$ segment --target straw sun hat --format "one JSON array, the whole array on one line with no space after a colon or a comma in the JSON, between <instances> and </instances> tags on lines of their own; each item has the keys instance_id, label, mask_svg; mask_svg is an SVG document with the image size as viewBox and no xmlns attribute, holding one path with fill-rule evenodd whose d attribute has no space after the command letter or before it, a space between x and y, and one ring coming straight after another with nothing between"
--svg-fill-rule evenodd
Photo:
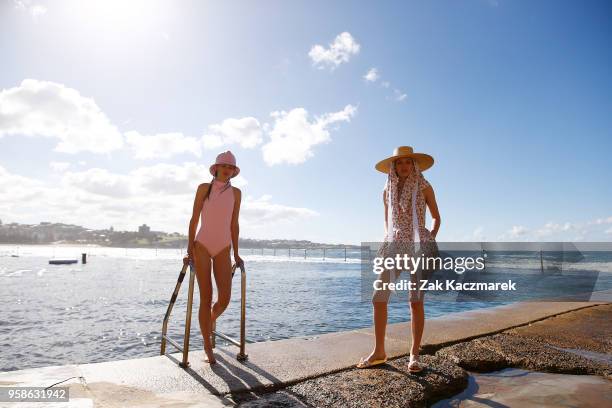
<instances>
[{"instance_id":1,"label":"straw sun hat","mask_svg":"<svg viewBox=\"0 0 612 408\"><path fill-rule=\"evenodd\" d=\"M414 153L412 146L401 146L394 149L393 155L385 159L378 162L375 166L376 170L388 174L392 162L397 159L405 157L409 157L415 160L419 166L420 170L423 171L433 166L434 162L433 157L427 154L423 153Z\"/></svg>"}]
</instances>

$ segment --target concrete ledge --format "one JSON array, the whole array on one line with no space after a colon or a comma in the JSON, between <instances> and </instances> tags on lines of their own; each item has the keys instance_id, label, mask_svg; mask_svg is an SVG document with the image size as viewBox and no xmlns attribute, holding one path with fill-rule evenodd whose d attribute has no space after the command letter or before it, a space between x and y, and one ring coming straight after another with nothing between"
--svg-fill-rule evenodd
<instances>
[{"instance_id":1,"label":"concrete ledge","mask_svg":"<svg viewBox=\"0 0 612 408\"><path fill-rule=\"evenodd\" d=\"M182 357L180 353L145 358L85 364L47 367L5 372L0 373L0 385L45 386L73 377L60 385L70 387L71 402L68 406L98 406L145 406L171 404L176 407L221 406L233 405L231 400L215 396L250 390L273 389L354 366L361 356L368 355L374 345L373 328L252 344L247 345L248 361L241 363L235 359L237 348L217 346L216 351L218 364L211 366L203 362L203 350L189 352L190 369L184 370L177 366ZM593 302L527 302L450 314L444 317L426 320L423 342L423 351L431 352L448 345L495 333L582 308L609 303L608 301ZM410 322L390 324L387 329L386 349L389 357L394 358L406 355L410 346Z\"/></svg>"}]
</instances>

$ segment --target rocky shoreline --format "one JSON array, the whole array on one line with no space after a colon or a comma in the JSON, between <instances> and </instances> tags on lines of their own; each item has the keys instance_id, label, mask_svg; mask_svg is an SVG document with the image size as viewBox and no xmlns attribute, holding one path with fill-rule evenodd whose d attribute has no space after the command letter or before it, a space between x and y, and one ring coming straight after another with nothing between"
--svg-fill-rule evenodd
<instances>
[{"instance_id":1,"label":"rocky shoreline","mask_svg":"<svg viewBox=\"0 0 612 408\"><path fill-rule=\"evenodd\" d=\"M468 341L442 347L421 358L428 366L421 374L408 373L408 356L392 359L385 365L363 370L353 368L300 382L275 391L245 393L228 396L242 407L407 407L427 407L438 401L454 396L467 388L470 372L488 372L509 368L515 368L549 373L598 375L612 382L612 303L585 308L551 317L538 322Z\"/></svg>"}]
</instances>

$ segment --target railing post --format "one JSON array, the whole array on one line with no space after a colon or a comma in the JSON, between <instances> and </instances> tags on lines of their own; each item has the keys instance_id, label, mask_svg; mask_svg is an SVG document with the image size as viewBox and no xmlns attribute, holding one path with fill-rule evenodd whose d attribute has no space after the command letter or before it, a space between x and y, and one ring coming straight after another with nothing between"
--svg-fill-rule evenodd
<instances>
[{"instance_id":1,"label":"railing post","mask_svg":"<svg viewBox=\"0 0 612 408\"><path fill-rule=\"evenodd\" d=\"M193 298L195 275L195 271L192 262L190 262L190 275L188 295L188 300L186 316L186 322L184 340L183 359L180 365L185 368L189 366L188 357L189 348L190 332L192 312Z\"/></svg>"},{"instance_id":2,"label":"railing post","mask_svg":"<svg viewBox=\"0 0 612 408\"><path fill-rule=\"evenodd\" d=\"M246 274L244 266L240 264L241 272L241 313L240 336L240 351L237 357L238 360L247 360L247 354L245 353L246 335L246 329L245 325L246 321Z\"/></svg>"},{"instance_id":3,"label":"railing post","mask_svg":"<svg viewBox=\"0 0 612 408\"><path fill-rule=\"evenodd\" d=\"M166 340L168 324L171 312L178 295L180 288L186 272L187 264L185 264L180 272L175 288L170 300L164 319L162 327L161 352L160 354L164 355L166 351Z\"/></svg>"}]
</instances>

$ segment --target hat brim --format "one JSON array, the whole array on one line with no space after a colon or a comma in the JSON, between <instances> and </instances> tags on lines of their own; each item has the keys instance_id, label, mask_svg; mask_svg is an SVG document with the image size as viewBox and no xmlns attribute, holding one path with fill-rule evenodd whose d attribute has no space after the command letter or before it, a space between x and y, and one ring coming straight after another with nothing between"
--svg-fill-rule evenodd
<instances>
[{"instance_id":1,"label":"hat brim","mask_svg":"<svg viewBox=\"0 0 612 408\"><path fill-rule=\"evenodd\" d=\"M425 171L434 165L434 161L433 157L427 154L421 153L412 153L410 154L404 154L392 156L380 161L375 165L375 169L383 173L388 174L390 168L393 161L400 158L409 157L415 159L421 171Z\"/></svg>"},{"instance_id":2,"label":"hat brim","mask_svg":"<svg viewBox=\"0 0 612 408\"><path fill-rule=\"evenodd\" d=\"M215 176L215 172L216 166L219 164L214 164L210 166L209 171L211 174L211 175ZM240 170L241 169L237 166L234 166L235 170L233 175L229 178L233 178L235 177L239 174Z\"/></svg>"}]
</instances>

